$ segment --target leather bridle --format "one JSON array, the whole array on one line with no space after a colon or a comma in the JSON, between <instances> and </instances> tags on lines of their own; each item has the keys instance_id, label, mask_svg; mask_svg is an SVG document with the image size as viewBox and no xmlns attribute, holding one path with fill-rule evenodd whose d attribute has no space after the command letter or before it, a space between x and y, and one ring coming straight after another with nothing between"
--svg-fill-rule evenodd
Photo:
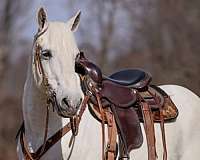
<instances>
[{"instance_id":1,"label":"leather bridle","mask_svg":"<svg viewBox=\"0 0 200 160\"><path fill-rule=\"evenodd\" d=\"M36 41L39 37L47 31L48 27L48 25L46 28L41 31L37 31L39 32L34 36L34 40L33 47L35 47L34 60L35 69L39 69L38 70L42 77L42 87L44 87L45 93L47 98L46 103L46 112L45 125L43 143L38 149L35 153L30 152L27 144L25 140L25 130L24 121L18 132L17 137L19 136L20 138L20 142L22 150L25 160L38 160L56 143L66 134L70 131L72 131L71 141L70 139L69 147L71 147L70 153L68 157L68 160L71 156L76 136L78 133L78 128L83 114L86 108L89 97L89 96L85 95L83 100L78 114L71 118L70 117L70 122L65 125L64 127L57 131L54 135L49 138L47 138L48 132L49 112L50 106L52 106L54 111L55 106L56 107L58 108L58 104L56 98L56 94L53 90L49 84L48 79L48 78L45 74L42 63L41 62L41 54L42 48Z\"/></svg>"},{"instance_id":2,"label":"leather bridle","mask_svg":"<svg viewBox=\"0 0 200 160\"><path fill-rule=\"evenodd\" d=\"M47 104L51 103L49 102L53 103L53 107L56 103L55 102L56 94L50 86L48 81L48 77L45 74L43 66L41 60L41 55L42 47L37 43L37 39L47 31L48 27L48 25L43 31L39 32L34 36L34 40L33 47L35 47L35 54L33 58L34 58L33 62L35 66L36 71L38 68L38 70L42 77L42 86L44 87L46 96L47 98Z\"/></svg>"},{"instance_id":3,"label":"leather bridle","mask_svg":"<svg viewBox=\"0 0 200 160\"><path fill-rule=\"evenodd\" d=\"M17 137L19 136L22 150L24 157L25 160L38 160L55 144L65 135L70 131L72 131L72 135L69 144L69 149L71 146L70 154L69 154L67 159L70 159L72 152L75 140L75 138L78 133L78 128L83 114L86 108L89 98L90 97L86 95L83 100L81 106L79 113L74 120L75 121L69 120L71 121L64 126L64 127L59 130L52 136L47 139L48 125L48 110L47 112L46 121L45 132L44 141L42 145L38 148L36 152L33 152L35 153L29 151L27 143L25 139L25 128L24 123L23 123L18 132ZM49 110L49 109L50 108L46 109ZM73 128L76 127L76 129Z\"/></svg>"}]
</instances>

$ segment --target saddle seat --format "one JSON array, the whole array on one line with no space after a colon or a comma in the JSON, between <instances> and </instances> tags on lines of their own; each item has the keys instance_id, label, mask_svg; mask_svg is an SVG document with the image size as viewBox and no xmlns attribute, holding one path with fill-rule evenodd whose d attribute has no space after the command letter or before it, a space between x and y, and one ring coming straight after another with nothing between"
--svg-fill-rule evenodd
<instances>
[{"instance_id":1,"label":"saddle seat","mask_svg":"<svg viewBox=\"0 0 200 160\"><path fill-rule=\"evenodd\" d=\"M146 87L151 81L151 75L142 70L138 69L125 69L127 70L122 70L114 73L110 75L111 76L104 78L106 79L113 82L118 84L124 86L131 88L140 89Z\"/></svg>"}]
</instances>

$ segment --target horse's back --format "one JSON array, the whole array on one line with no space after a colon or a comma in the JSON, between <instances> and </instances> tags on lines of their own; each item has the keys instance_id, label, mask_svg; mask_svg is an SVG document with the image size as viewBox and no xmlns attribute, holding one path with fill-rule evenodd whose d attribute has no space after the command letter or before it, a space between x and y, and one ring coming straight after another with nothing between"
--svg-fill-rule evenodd
<instances>
[{"instance_id":1,"label":"horse's back","mask_svg":"<svg viewBox=\"0 0 200 160\"><path fill-rule=\"evenodd\" d=\"M168 156L168 160L186 160L190 159L195 160L199 160L199 156L198 149L200 145L200 122L199 124L200 118L200 98L192 92L186 88L180 86L174 85L164 85L160 86L171 98L179 110L179 114L175 122L165 124L166 137L167 143ZM141 148L132 152L131 153L131 159L142 159L147 160L147 151L146 140L144 136L144 142ZM155 124L156 142L158 160L162 160L162 140L160 128L160 124ZM143 135L145 135L144 132L143 125L142 127Z\"/></svg>"}]
</instances>

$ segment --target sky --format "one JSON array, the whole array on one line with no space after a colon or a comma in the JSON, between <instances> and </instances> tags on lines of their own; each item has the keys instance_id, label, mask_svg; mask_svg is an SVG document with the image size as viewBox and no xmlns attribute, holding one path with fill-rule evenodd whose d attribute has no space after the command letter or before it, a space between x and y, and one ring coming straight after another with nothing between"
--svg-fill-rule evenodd
<instances>
[{"instance_id":1,"label":"sky","mask_svg":"<svg viewBox=\"0 0 200 160\"><path fill-rule=\"evenodd\" d=\"M72 16L74 16L77 11L81 9L75 8L71 10L73 11L66 11L67 7L67 0L35 0L31 2L31 6L29 11L27 11L27 15L23 15L25 16L21 18L22 20L18 19L19 25L20 25L22 21L23 26L25 23L25 27L24 25L19 33L18 31L14 33L16 37L20 37L20 39L28 40L28 41L32 42L35 34L36 34L38 28L37 19L36 14L37 16L37 12L40 7L44 7L47 12L47 16L48 20L52 20L55 21L55 20L67 22ZM21 55L21 52L14 54L16 55L12 57L11 62L16 62L16 61L20 56L18 55ZM29 52L26 53L29 54ZM25 18L25 22L24 20Z\"/></svg>"},{"instance_id":2,"label":"sky","mask_svg":"<svg viewBox=\"0 0 200 160\"><path fill-rule=\"evenodd\" d=\"M23 36L30 39L31 38L32 38L37 30L36 15L36 14L38 10L41 6L45 8L47 12L49 21L50 20L54 20L67 21L70 17L71 16L76 13L75 9L73 14L72 12L70 16L69 14L70 13L66 11L67 5L65 0L35 0L31 3L33 3L33 5L30 12L30 16L28 18L27 25L25 29L24 34ZM78 8L77 10L79 10Z\"/></svg>"}]
</instances>

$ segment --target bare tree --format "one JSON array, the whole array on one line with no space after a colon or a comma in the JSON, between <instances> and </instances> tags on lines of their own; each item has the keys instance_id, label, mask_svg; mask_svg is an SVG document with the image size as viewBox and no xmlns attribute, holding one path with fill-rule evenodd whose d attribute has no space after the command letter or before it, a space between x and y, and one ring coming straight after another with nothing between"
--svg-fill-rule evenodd
<instances>
[{"instance_id":1,"label":"bare tree","mask_svg":"<svg viewBox=\"0 0 200 160\"><path fill-rule=\"evenodd\" d=\"M198 8L200 7L200 2L196 0L189 1L185 0L179 1L168 0L170 1L158 0L153 0L149 1L143 0L137 1L139 2L134 4L140 8L141 14L137 14L137 11L134 10L131 4L127 5L124 3L125 7L130 11L130 19L131 17L134 27L136 20L140 23L137 27L137 30L132 31L132 36L138 35L139 39L142 43L141 47L138 48L140 53L145 53L145 55L149 57L148 61L140 62L146 64L151 63L151 72L153 73L155 82L164 83L173 83L181 85L186 86L199 93L200 82L200 78L198 75L200 72L200 58L199 51L200 53L199 40L200 27L199 18L200 12ZM126 0L127 4L130 1Z\"/></svg>"},{"instance_id":2,"label":"bare tree","mask_svg":"<svg viewBox=\"0 0 200 160\"><path fill-rule=\"evenodd\" d=\"M86 19L84 16L82 23L81 24L81 30L82 36L80 36L81 38L81 46L85 48L86 48L87 52L91 50L93 53L90 54L95 55L96 62L100 65L105 72L110 68L112 68L112 64L110 62L110 58L115 51L115 57L122 48L127 48L125 43L121 44L122 36L122 28L118 27L121 25L126 25L124 18L119 24L119 17L123 11L122 4L121 6L121 1L117 0L105 0L101 1L101 0L96 1L88 0L84 2L87 14L87 15ZM76 6L81 6L84 4L79 1L70 1L71 6L70 4L66 5L70 8ZM124 38L130 36L128 35L123 35Z\"/></svg>"},{"instance_id":3,"label":"bare tree","mask_svg":"<svg viewBox=\"0 0 200 160\"><path fill-rule=\"evenodd\" d=\"M85 32L81 37L81 41L87 52L91 49L95 54L98 63L103 69L105 71L109 72L120 66L133 67L138 67L147 68L153 75L154 82L163 83L173 83L189 87L198 93L200 93L198 88L200 87L200 77L196 75L200 74L200 49L199 44L200 25L199 21L200 15L200 2L196 0L187 1L189 0L176 1L170 0L167 1L163 0L106 0L99 0L95 1L91 0L87 0L82 3L78 0L70 2L76 6L85 6L87 19L83 21L82 27L82 31ZM115 61L110 62L110 57L114 51L114 57L118 57L113 60ZM124 18L118 18L125 13ZM138 58L142 62L138 63ZM127 64L128 61L131 64Z\"/></svg>"},{"instance_id":4,"label":"bare tree","mask_svg":"<svg viewBox=\"0 0 200 160\"><path fill-rule=\"evenodd\" d=\"M23 81L20 81L26 72L22 69L25 69L24 65L25 61L24 59L14 66L11 62L11 58L16 56L16 52L20 50L18 49L26 47L27 43L22 42L23 37L18 37L20 36L16 34L23 32L24 27L26 23L26 18L29 14L30 9L31 1L23 0L1 0L0 11L0 45L0 102L1 109L0 114L1 119L0 127L0 142L1 140L0 149L0 159L16 159L16 148L14 139L16 131L20 124L21 104L22 85ZM19 84L18 82L22 82Z\"/></svg>"},{"instance_id":5,"label":"bare tree","mask_svg":"<svg viewBox=\"0 0 200 160\"><path fill-rule=\"evenodd\" d=\"M0 82L1 82L5 74L9 64L9 56L16 51L14 51L13 42L17 39L19 38L15 37L15 33L16 31L18 32L22 25L25 21L24 15L28 15L30 4L31 6L31 2L30 1L20 0L14 0L16 1L10 0L1 0L0 13L1 24L0 27Z\"/></svg>"}]
</instances>

